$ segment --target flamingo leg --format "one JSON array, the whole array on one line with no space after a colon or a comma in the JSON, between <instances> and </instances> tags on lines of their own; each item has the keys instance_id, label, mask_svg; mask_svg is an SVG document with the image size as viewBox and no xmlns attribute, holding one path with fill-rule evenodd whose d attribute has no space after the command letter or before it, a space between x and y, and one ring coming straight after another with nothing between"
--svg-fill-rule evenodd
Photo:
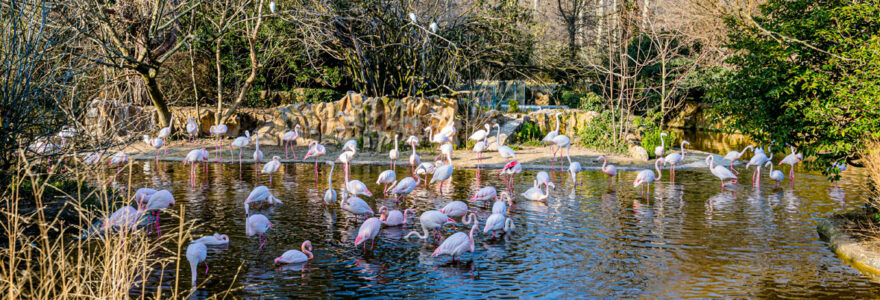
<instances>
[{"instance_id":1,"label":"flamingo leg","mask_svg":"<svg viewBox=\"0 0 880 300\"><path fill-rule=\"evenodd\" d=\"M207 261L205 261L206 268L205 270L205 274L207 274L209 269L209 267Z\"/></svg>"},{"instance_id":2,"label":"flamingo leg","mask_svg":"<svg viewBox=\"0 0 880 300\"><path fill-rule=\"evenodd\" d=\"M373 239L371 239L371 251L374 247L375 238Z\"/></svg>"},{"instance_id":3,"label":"flamingo leg","mask_svg":"<svg viewBox=\"0 0 880 300\"><path fill-rule=\"evenodd\" d=\"M167 155L167 142L166 138L163 138L163 145L164 155Z\"/></svg>"}]
</instances>

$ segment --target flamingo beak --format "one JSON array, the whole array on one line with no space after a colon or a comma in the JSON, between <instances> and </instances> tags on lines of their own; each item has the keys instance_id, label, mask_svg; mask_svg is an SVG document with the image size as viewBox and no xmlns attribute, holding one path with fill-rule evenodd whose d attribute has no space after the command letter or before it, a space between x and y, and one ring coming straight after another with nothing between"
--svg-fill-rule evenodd
<instances>
[{"instance_id":1,"label":"flamingo beak","mask_svg":"<svg viewBox=\"0 0 880 300\"><path fill-rule=\"evenodd\" d=\"M274 261L277 265L278 261L279 263L280 257L276 258Z\"/></svg>"}]
</instances>

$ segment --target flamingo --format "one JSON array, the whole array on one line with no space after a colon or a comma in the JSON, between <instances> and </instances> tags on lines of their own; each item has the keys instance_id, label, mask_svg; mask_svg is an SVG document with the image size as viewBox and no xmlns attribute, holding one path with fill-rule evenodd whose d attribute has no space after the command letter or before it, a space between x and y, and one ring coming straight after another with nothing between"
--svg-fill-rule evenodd
<instances>
[{"instance_id":1,"label":"flamingo","mask_svg":"<svg viewBox=\"0 0 880 300\"><path fill-rule=\"evenodd\" d=\"M264 156L263 152L260 150L259 135L256 131L253 135L254 139L254 143L255 149L253 156L255 164L255 169L259 169L259 164L262 163Z\"/></svg>"},{"instance_id":2,"label":"flamingo","mask_svg":"<svg viewBox=\"0 0 880 300\"><path fill-rule=\"evenodd\" d=\"M288 250L274 260L276 264L280 263L289 264L298 264L307 262L313 258L312 249L312 244L308 239L302 243L301 247L301 251L297 250Z\"/></svg>"},{"instance_id":3,"label":"flamingo","mask_svg":"<svg viewBox=\"0 0 880 300\"><path fill-rule=\"evenodd\" d=\"M97 164L101 159L102 158L102 154L101 153L93 152L88 152L90 153L85 153L82 160L85 165L89 165L89 166Z\"/></svg>"},{"instance_id":4,"label":"flamingo","mask_svg":"<svg viewBox=\"0 0 880 300\"><path fill-rule=\"evenodd\" d=\"M149 135L144 135L143 137L143 141L152 147L156 149L155 155L156 159L157 164L158 163L159 149L163 147L163 140L160 138L153 138L151 139Z\"/></svg>"},{"instance_id":5,"label":"flamingo","mask_svg":"<svg viewBox=\"0 0 880 300\"><path fill-rule=\"evenodd\" d=\"M331 166L330 172L327 178L328 182L328 187L324 194L323 200L327 205L331 205L336 202L337 197L337 193L333 188L332 179L332 175L335 168L335 163L331 161L327 161L326 163Z\"/></svg>"},{"instance_id":6,"label":"flamingo","mask_svg":"<svg viewBox=\"0 0 880 300\"><path fill-rule=\"evenodd\" d=\"M143 214L145 210L138 210L131 206L125 206L113 212L101 226L101 229L106 230L113 228L128 229L135 229L140 218Z\"/></svg>"},{"instance_id":7,"label":"flamingo","mask_svg":"<svg viewBox=\"0 0 880 300\"><path fill-rule=\"evenodd\" d=\"M399 157L398 143L398 139L399 135L395 133L394 142L394 147L393 149L389 151L389 157L391 165L391 168L394 169L395 162Z\"/></svg>"},{"instance_id":8,"label":"flamingo","mask_svg":"<svg viewBox=\"0 0 880 300\"><path fill-rule=\"evenodd\" d=\"M474 234L479 224L475 214L471 214L468 218L472 219L474 225L471 228L469 235L462 232L457 232L446 239L435 250L432 254L432 258L441 255L451 255L455 260L455 256L459 256L466 252L474 252Z\"/></svg>"},{"instance_id":9,"label":"flamingo","mask_svg":"<svg viewBox=\"0 0 880 300\"><path fill-rule=\"evenodd\" d=\"M218 124L220 125L215 125L211 126L209 132L210 130L211 135L213 135L217 137L217 161L222 161L221 140L223 136L227 133L228 129L226 125L224 124Z\"/></svg>"},{"instance_id":10,"label":"flamingo","mask_svg":"<svg viewBox=\"0 0 880 300\"><path fill-rule=\"evenodd\" d=\"M376 182L376 184L384 184L383 193L384 196L387 196L388 186L389 183L393 183L397 181L396 178L396 173L392 170L386 170L381 173L380 174Z\"/></svg>"},{"instance_id":11,"label":"flamingo","mask_svg":"<svg viewBox=\"0 0 880 300\"><path fill-rule=\"evenodd\" d=\"M278 205L283 204L278 198L274 197L266 186L259 186L254 188L244 202L244 206L246 215L249 215L249 208L250 204L255 203L261 203L265 202L271 205Z\"/></svg>"},{"instance_id":12,"label":"flamingo","mask_svg":"<svg viewBox=\"0 0 880 300\"><path fill-rule=\"evenodd\" d=\"M683 140L680 145L681 154L674 152L668 155L664 159L664 164L671 164L671 174L672 180L674 183L675 175L675 168L676 164L684 161L685 156L686 152L684 146L690 144L687 140Z\"/></svg>"},{"instance_id":13,"label":"flamingo","mask_svg":"<svg viewBox=\"0 0 880 300\"><path fill-rule=\"evenodd\" d=\"M451 143L451 141L447 136L440 133L434 134L433 135L433 130L430 126L426 128L423 130L428 131L429 142L439 144Z\"/></svg>"},{"instance_id":14,"label":"flamingo","mask_svg":"<svg viewBox=\"0 0 880 300\"><path fill-rule=\"evenodd\" d=\"M200 162L204 160L203 154L207 151L203 148L201 149L194 149L189 152L184 159L183 164L191 164L190 176L191 176L190 180L191 184L195 182L196 170L196 163Z\"/></svg>"},{"instance_id":15,"label":"flamingo","mask_svg":"<svg viewBox=\"0 0 880 300\"><path fill-rule=\"evenodd\" d=\"M726 160L730 161L730 168L733 172L738 173L740 173L733 168L734 161L735 162L743 156L749 149L753 149L755 147L752 145L747 145L742 151L738 151L734 150L727 153L723 158Z\"/></svg>"},{"instance_id":16,"label":"flamingo","mask_svg":"<svg viewBox=\"0 0 880 300\"><path fill-rule=\"evenodd\" d=\"M254 235L258 235L260 242L259 246L259 250L262 250L262 246L268 241L268 237L264 240L264 235L268 230L274 226L268 219L265 215L259 214L255 214L250 216L246 218L246 234L248 238Z\"/></svg>"},{"instance_id":17,"label":"flamingo","mask_svg":"<svg viewBox=\"0 0 880 300\"><path fill-rule=\"evenodd\" d=\"M519 174L522 172L522 168L521 164L517 163L519 162L515 160L508 163L504 166L502 170L500 170L498 174L507 174L508 176L507 185L509 190L511 189L512 179L514 174Z\"/></svg>"},{"instance_id":18,"label":"flamingo","mask_svg":"<svg viewBox=\"0 0 880 300\"><path fill-rule=\"evenodd\" d=\"M660 158L664 156L665 152L665 142L663 138L668 135L664 132L663 131L660 135L661 141L661 146L658 146L654 148L655 157Z\"/></svg>"},{"instance_id":19,"label":"flamingo","mask_svg":"<svg viewBox=\"0 0 880 300\"><path fill-rule=\"evenodd\" d=\"M443 194L443 183L451 177L454 169L453 165L451 164L444 164L436 168L430 182L431 183L439 182L439 186L441 197Z\"/></svg>"},{"instance_id":20,"label":"flamingo","mask_svg":"<svg viewBox=\"0 0 880 300\"><path fill-rule=\"evenodd\" d=\"M755 185L760 183L760 176L761 166L767 161L772 160L773 153L771 148L773 143L775 143L775 139L768 145L767 152L770 152L770 156L768 157L763 150L759 148L755 150L755 154L747 164L746 169L753 165L756 166L756 170L753 173L752 184Z\"/></svg>"},{"instance_id":21,"label":"flamingo","mask_svg":"<svg viewBox=\"0 0 880 300\"><path fill-rule=\"evenodd\" d=\"M288 151L288 147L293 154L295 160L297 158L294 149L296 143L296 139L300 136L299 131L301 128L299 124L296 124L294 130L285 132L282 136L282 140L284 144L285 152L285 157L289 159Z\"/></svg>"},{"instance_id":22,"label":"flamingo","mask_svg":"<svg viewBox=\"0 0 880 300\"><path fill-rule=\"evenodd\" d=\"M448 143L444 144L439 147L440 152L435 159L435 162L439 160L443 155L447 156L450 160L451 162L451 156L454 150L452 144Z\"/></svg>"},{"instance_id":23,"label":"flamingo","mask_svg":"<svg viewBox=\"0 0 880 300\"><path fill-rule=\"evenodd\" d=\"M564 148L565 148L567 153L568 153L571 145L571 141L569 137L565 135L556 135L551 141L556 145L556 149L554 149L553 154L553 161L557 160L556 159L556 152ZM571 164L571 161L569 156L569 164Z\"/></svg>"},{"instance_id":24,"label":"flamingo","mask_svg":"<svg viewBox=\"0 0 880 300\"><path fill-rule=\"evenodd\" d=\"M364 244L364 251L366 251L366 240L371 240L371 249L373 249L375 239L381 229L381 221L375 217L371 217L361 224L354 244L357 248L357 246L362 243Z\"/></svg>"},{"instance_id":25,"label":"flamingo","mask_svg":"<svg viewBox=\"0 0 880 300\"><path fill-rule=\"evenodd\" d=\"M150 197L159 191L151 188L139 188L135 193L134 197L139 209L140 209L146 204Z\"/></svg>"},{"instance_id":26,"label":"flamingo","mask_svg":"<svg viewBox=\"0 0 880 300\"><path fill-rule=\"evenodd\" d=\"M511 232L515 230L515 226L512 219L506 217L502 214L493 214L488 217L483 232L484 233L492 232L492 237L494 238L497 231L501 231L505 233Z\"/></svg>"},{"instance_id":27,"label":"flamingo","mask_svg":"<svg viewBox=\"0 0 880 300\"><path fill-rule=\"evenodd\" d=\"M264 174L269 174L270 176L270 185L272 182L272 178L274 173L277 172L281 165L280 158L279 156L273 156L272 160L268 162L264 165L262 170L261 173Z\"/></svg>"},{"instance_id":28,"label":"flamingo","mask_svg":"<svg viewBox=\"0 0 880 300\"><path fill-rule=\"evenodd\" d=\"M446 121L446 126L445 126L437 133L444 136L451 141L454 137L454 136L457 131L454 125L454 120L455 116L453 114L447 122Z\"/></svg>"},{"instance_id":29,"label":"flamingo","mask_svg":"<svg viewBox=\"0 0 880 300\"><path fill-rule=\"evenodd\" d=\"M502 141L500 139L500 125L494 123L493 127L498 128L496 134L496 141L498 144L498 148L497 150L499 154L502 158L504 158L509 161L511 159L516 159L515 153L513 151L510 147L503 145Z\"/></svg>"},{"instance_id":30,"label":"flamingo","mask_svg":"<svg viewBox=\"0 0 880 300\"><path fill-rule=\"evenodd\" d=\"M491 130L491 126L487 123L488 124L484 124L484 129L479 130L473 133L468 139L473 141L478 142L482 141L488 137Z\"/></svg>"},{"instance_id":31,"label":"flamingo","mask_svg":"<svg viewBox=\"0 0 880 300\"><path fill-rule=\"evenodd\" d=\"M476 201L486 201L497 197L497 193L496 189L492 186L487 186L478 190L469 200Z\"/></svg>"},{"instance_id":32,"label":"flamingo","mask_svg":"<svg viewBox=\"0 0 880 300\"><path fill-rule=\"evenodd\" d=\"M776 185L778 188L779 182L784 181L785 177L785 176L782 171L778 170L774 170L773 167L772 161L769 161L764 164L765 167L769 166L769 170L768 177L776 182Z\"/></svg>"},{"instance_id":33,"label":"flamingo","mask_svg":"<svg viewBox=\"0 0 880 300\"><path fill-rule=\"evenodd\" d=\"M525 198L532 201L545 201L549 196L549 192L550 186L545 184L545 189L543 192L538 186L538 182L534 181L533 187L520 194Z\"/></svg>"},{"instance_id":34,"label":"flamingo","mask_svg":"<svg viewBox=\"0 0 880 300\"><path fill-rule=\"evenodd\" d=\"M388 210L387 206L382 206L379 210L380 216L380 220L384 225L389 226L397 226L404 225L408 222L410 214L415 214L415 212L412 208L405 209L403 213L399 210Z\"/></svg>"},{"instance_id":35,"label":"flamingo","mask_svg":"<svg viewBox=\"0 0 880 300\"><path fill-rule=\"evenodd\" d=\"M651 183L657 181L661 180L662 176L662 172L660 170L660 165L665 160L661 157L656 160L655 164L655 168L657 172L657 176L655 176L654 172L650 170L641 170L638 174L634 181L633 188L637 187L642 184L646 184L645 185L644 193L646 196L649 191Z\"/></svg>"},{"instance_id":36,"label":"flamingo","mask_svg":"<svg viewBox=\"0 0 880 300\"><path fill-rule=\"evenodd\" d=\"M542 143L546 144L550 144L551 150L553 150L553 144L553 140L559 133L560 122L559 121L559 117L562 113L560 112L555 113L556 126L554 130L547 133L543 139L542 138ZM556 161L555 152L554 150L554 156L551 161Z\"/></svg>"},{"instance_id":37,"label":"flamingo","mask_svg":"<svg viewBox=\"0 0 880 300\"><path fill-rule=\"evenodd\" d=\"M737 176L730 170L721 165L717 166L714 165L714 156L710 154L706 159L707 164L712 174L720 179L722 190L725 184L724 180L729 179L734 179L729 183L738 183Z\"/></svg>"},{"instance_id":38,"label":"flamingo","mask_svg":"<svg viewBox=\"0 0 880 300\"><path fill-rule=\"evenodd\" d=\"M116 152L111 158L109 162L110 167L111 166L116 165L117 167L117 176L119 173L121 164L129 161L129 159L128 155L124 152Z\"/></svg>"},{"instance_id":39,"label":"flamingo","mask_svg":"<svg viewBox=\"0 0 880 300\"><path fill-rule=\"evenodd\" d=\"M198 126L193 117L188 117L187 123L185 129L189 138L191 143L194 140L198 133Z\"/></svg>"},{"instance_id":40,"label":"flamingo","mask_svg":"<svg viewBox=\"0 0 880 300\"><path fill-rule=\"evenodd\" d=\"M610 179L616 176L617 174L616 166L612 164L608 164L607 162L607 158L603 155L599 157L598 156L597 160L603 160L603 164L601 168L602 172L606 174L609 178Z\"/></svg>"},{"instance_id":41,"label":"flamingo","mask_svg":"<svg viewBox=\"0 0 880 300\"><path fill-rule=\"evenodd\" d=\"M453 218L465 217L469 211L468 207L466 203L461 201L452 201L444 206L443 208L439 209L440 212L446 214L448 217ZM464 224L469 224L466 220L462 219Z\"/></svg>"},{"instance_id":42,"label":"flamingo","mask_svg":"<svg viewBox=\"0 0 880 300\"><path fill-rule=\"evenodd\" d=\"M539 185L553 185L555 189L555 186L550 179L549 174L545 171L541 171L536 174L536 179Z\"/></svg>"},{"instance_id":43,"label":"flamingo","mask_svg":"<svg viewBox=\"0 0 880 300\"><path fill-rule=\"evenodd\" d=\"M343 190L343 201L341 204L341 208L346 211L350 212L358 217L362 215L374 215L373 211L367 203L362 199L354 195L346 199L348 193Z\"/></svg>"},{"instance_id":44,"label":"flamingo","mask_svg":"<svg viewBox=\"0 0 880 300\"><path fill-rule=\"evenodd\" d=\"M779 163L779 165L786 164L790 165L789 177L792 181L795 177L793 171L793 166L803 160L803 154L795 152L794 146L790 145L789 144L791 153L784 157Z\"/></svg>"},{"instance_id":45,"label":"flamingo","mask_svg":"<svg viewBox=\"0 0 880 300\"><path fill-rule=\"evenodd\" d=\"M161 229L159 225L159 221L160 213L162 209L166 209L175 204L175 201L173 196L169 191L165 190L160 190L150 196L145 206L144 211L155 211L154 223L158 233L161 237Z\"/></svg>"},{"instance_id":46,"label":"flamingo","mask_svg":"<svg viewBox=\"0 0 880 300\"><path fill-rule=\"evenodd\" d=\"M429 230L437 230L441 228L444 224L451 223L456 224L456 222L441 212L436 210L430 210L422 213L419 218L420 219L420 223L424 233L423 235L417 231L413 231L407 234L403 239L408 239L409 237L414 235L421 239L425 239L429 236L428 233Z\"/></svg>"},{"instance_id":47,"label":"flamingo","mask_svg":"<svg viewBox=\"0 0 880 300\"><path fill-rule=\"evenodd\" d=\"M481 164L482 159L482 153L488 149L488 145L487 140L485 137L484 139L479 141L474 144L472 151L473 153L477 153L478 165L478 167L480 162Z\"/></svg>"},{"instance_id":48,"label":"flamingo","mask_svg":"<svg viewBox=\"0 0 880 300\"><path fill-rule=\"evenodd\" d=\"M232 151L233 147L239 149L239 161L241 165L241 160L243 148L248 146L251 140L249 131L245 130L245 135L247 136L242 136L238 137L235 139L233 141L230 145L230 153L232 158L232 162L234 162L234 156Z\"/></svg>"},{"instance_id":49,"label":"flamingo","mask_svg":"<svg viewBox=\"0 0 880 300\"><path fill-rule=\"evenodd\" d=\"M353 139L350 139L344 143L341 149L343 151L349 151L355 153L358 151L357 146L357 141Z\"/></svg>"},{"instance_id":50,"label":"flamingo","mask_svg":"<svg viewBox=\"0 0 880 300\"><path fill-rule=\"evenodd\" d=\"M198 239L193 241L207 245L225 245L229 243L229 236L225 234L214 233L213 235L207 235Z\"/></svg>"},{"instance_id":51,"label":"flamingo","mask_svg":"<svg viewBox=\"0 0 880 300\"><path fill-rule=\"evenodd\" d=\"M318 163L318 158L326 154L326 150L324 146L320 144L316 141L312 141L309 145L309 150L303 159L305 160L310 157L314 157L315 161L314 169L317 177L318 169L317 167Z\"/></svg>"},{"instance_id":52,"label":"flamingo","mask_svg":"<svg viewBox=\"0 0 880 300\"><path fill-rule=\"evenodd\" d=\"M343 164L345 177L348 178L349 174L349 163L354 160L353 159L355 153L356 152L348 150L350 151L345 151L340 154L336 160L338 162L344 163Z\"/></svg>"},{"instance_id":53,"label":"flamingo","mask_svg":"<svg viewBox=\"0 0 880 300\"><path fill-rule=\"evenodd\" d=\"M493 203L492 210L492 214L506 214L508 210L508 206L513 206L513 200L509 193L503 190L500 197L496 199L497 200Z\"/></svg>"},{"instance_id":54,"label":"flamingo","mask_svg":"<svg viewBox=\"0 0 880 300\"><path fill-rule=\"evenodd\" d=\"M583 169L580 163L575 161L576 162L571 162L569 165L569 171L568 169L573 184L577 184L577 174L583 171Z\"/></svg>"},{"instance_id":55,"label":"flamingo","mask_svg":"<svg viewBox=\"0 0 880 300\"><path fill-rule=\"evenodd\" d=\"M415 145L418 144L418 138L414 136L410 136L407 140L407 145L408 143L411 147L411 154L409 158L409 161L411 166L411 170L413 174L414 177L415 175L415 167L420 164L420 158L415 149Z\"/></svg>"},{"instance_id":56,"label":"flamingo","mask_svg":"<svg viewBox=\"0 0 880 300\"><path fill-rule=\"evenodd\" d=\"M205 272L207 274L209 267L206 260L207 254L207 248L205 244L198 242L194 242L189 244L186 251L186 257L190 264L191 269L192 287L195 288L197 280L197 265L202 262L205 262L206 267Z\"/></svg>"},{"instance_id":57,"label":"flamingo","mask_svg":"<svg viewBox=\"0 0 880 300\"><path fill-rule=\"evenodd\" d=\"M171 132L173 124L174 119L172 114L172 116L168 127L161 128L158 134L157 138L161 138L163 143L162 142L164 153L164 155L167 155L167 139L171 134ZM62 141L62 145L63 147L63 143Z\"/></svg>"},{"instance_id":58,"label":"flamingo","mask_svg":"<svg viewBox=\"0 0 880 300\"><path fill-rule=\"evenodd\" d=\"M428 162L424 162L424 163L419 164L415 171L416 176L417 175L421 175L425 176L425 180L427 180L427 175L430 175L429 174L433 175L437 167L433 164L435 163Z\"/></svg>"},{"instance_id":59,"label":"flamingo","mask_svg":"<svg viewBox=\"0 0 880 300\"><path fill-rule=\"evenodd\" d=\"M350 180L346 182L346 187L347 191L353 195L365 195L371 197L372 197L372 194L368 189L364 183L358 180Z\"/></svg>"},{"instance_id":60,"label":"flamingo","mask_svg":"<svg viewBox=\"0 0 880 300\"><path fill-rule=\"evenodd\" d=\"M405 201L405 196L411 193L419 184L421 178L416 175L416 179L408 176L404 178L395 184L392 184L391 195L401 195L395 200L398 201L404 199Z\"/></svg>"}]
</instances>

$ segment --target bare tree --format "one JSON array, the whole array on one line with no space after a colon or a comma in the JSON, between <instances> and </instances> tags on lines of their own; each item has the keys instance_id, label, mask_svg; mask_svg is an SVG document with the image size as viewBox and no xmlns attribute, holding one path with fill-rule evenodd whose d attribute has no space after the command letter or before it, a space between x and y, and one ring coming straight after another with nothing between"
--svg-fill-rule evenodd
<instances>
[{"instance_id":1,"label":"bare tree","mask_svg":"<svg viewBox=\"0 0 880 300\"><path fill-rule=\"evenodd\" d=\"M569 59L575 60L580 47L577 40L580 32L585 25L584 15L592 8L593 2L592 0L557 0L557 14L560 18L568 35L568 51Z\"/></svg>"}]
</instances>

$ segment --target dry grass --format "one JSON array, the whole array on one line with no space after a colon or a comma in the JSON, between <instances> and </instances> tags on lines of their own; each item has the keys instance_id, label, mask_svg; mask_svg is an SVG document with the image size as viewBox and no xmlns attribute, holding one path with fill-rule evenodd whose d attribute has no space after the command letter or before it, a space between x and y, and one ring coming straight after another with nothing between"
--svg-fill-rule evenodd
<instances>
[{"instance_id":1,"label":"dry grass","mask_svg":"<svg viewBox=\"0 0 880 300\"><path fill-rule=\"evenodd\" d=\"M90 176L92 170L71 160L64 167L63 178L80 180L80 186L94 187L90 193L83 195L81 189L74 195L64 193L63 199L46 199L47 191L58 188L48 183L60 175L37 174L38 166L20 158L21 163L17 168L11 184L3 194L3 204L0 208L0 236L7 238L8 247L0 249L0 294L7 299L65 299L78 298L123 299L136 295L153 298L171 297L176 298L189 296L194 290L180 290L188 286L189 272L180 272L180 267L188 268L183 252L191 239L192 223L183 221L185 207L181 203L163 215L163 234L160 239L144 230L117 231L86 239L76 238L97 219L105 219L117 208L125 205L107 192L112 180L102 172ZM158 286L147 286L143 280L152 274L163 273L166 269L176 270L173 284L159 282ZM59 206L77 215L76 225L59 218ZM83 199L98 199L98 205L84 205ZM131 174L129 165L118 178L125 179ZM124 198L130 201L133 196L130 188ZM170 291L156 288L164 285L172 287ZM83 182L84 178L93 178L88 182ZM183 288L178 282L183 280Z\"/></svg>"},{"instance_id":2,"label":"dry grass","mask_svg":"<svg viewBox=\"0 0 880 300\"><path fill-rule=\"evenodd\" d=\"M868 172L868 178L866 190L870 191L870 195L866 199L867 204L879 210L880 210L880 203L878 203L878 199L880 199L880 140L874 140L865 143L865 147L861 154L865 167Z\"/></svg>"}]
</instances>

